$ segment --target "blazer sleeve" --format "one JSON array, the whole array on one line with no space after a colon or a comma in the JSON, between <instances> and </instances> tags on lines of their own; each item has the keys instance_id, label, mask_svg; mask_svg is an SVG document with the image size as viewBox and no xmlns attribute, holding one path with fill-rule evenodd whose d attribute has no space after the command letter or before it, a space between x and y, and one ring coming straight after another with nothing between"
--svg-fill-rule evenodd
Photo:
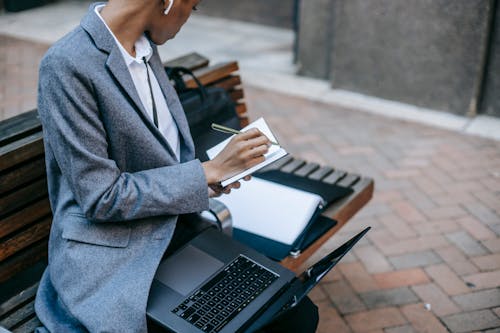
<instances>
[{"instance_id":1,"label":"blazer sleeve","mask_svg":"<svg viewBox=\"0 0 500 333\"><path fill-rule=\"evenodd\" d=\"M49 55L43 59L40 69L39 84L39 110L44 130L44 139L53 154L62 175L68 183L77 202L89 220L97 222L132 220L147 217L163 215L173 215L201 211L208 208L208 194L207 183L200 160L131 173L121 172L115 162L108 155L107 134L101 120L92 84L82 68L66 57Z\"/></svg>"}]
</instances>

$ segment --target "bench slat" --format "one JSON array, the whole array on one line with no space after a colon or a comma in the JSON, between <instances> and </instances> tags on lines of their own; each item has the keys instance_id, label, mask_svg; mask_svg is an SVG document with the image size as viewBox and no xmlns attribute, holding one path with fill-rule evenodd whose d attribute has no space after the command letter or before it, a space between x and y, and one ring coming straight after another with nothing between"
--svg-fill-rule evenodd
<instances>
[{"instance_id":1,"label":"bench slat","mask_svg":"<svg viewBox=\"0 0 500 333\"><path fill-rule=\"evenodd\" d=\"M31 202L35 201L47 195L47 182L46 178L42 178L16 191L4 196L0 197L0 214L8 214L21 208L27 204Z\"/></svg>"},{"instance_id":2,"label":"bench slat","mask_svg":"<svg viewBox=\"0 0 500 333\"><path fill-rule=\"evenodd\" d=\"M303 177L306 177L316 170L320 167L319 164L315 163L307 163L307 164L303 166L294 172L295 175Z\"/></svg>"},{"instance_id":3,"label":"bench slat","mask_svg":"<svg viewBox=\"0 0 500 333\"><path fill-rule=\"evenodd\" d=\"M31 111L27 112L0 122L0 146L6 145L21 138L41 130L41 123L37 117L37 113L36 109Z\"/></svg>"},{"instance_id":4,"label":"bench slat","mask_svg":"<svg viewBox=\"0 0 500 333\"><path fill-rule=\"evenodd\" d=\"M234 75L232 74L222 79L209 84L211 86L222 88L227 91L229 91L235 88L236 87L241 85L241 77L238 75Z\"/></svg>"},{"instance_id":5,"label":"bench slat","mask_svg":"<svg viewBox=\"0 0 500 333\"><path fill-rule=\"evenodd\" d=\"M47 237L49 233L52 219L50 216L33 225L24 231L0 243L0 262L11 256L17 252L42 239Z\"/></svg>"},{"instance_id":6,"label":"bench slat","mask_svg":"<svg viewBox=\"0 0 500 333\"><path fill-rule=\"evenodd\" d=\"M16 275L18 273L30 267L34 264L47 257L48 237L47 238L36 244L20 252L4 261L0 262L0 283L4 282Z\"/></svg>"},{"instance_id":7,"label":"bench slat","mask_svg":"<svg viewBox=\"0 0 500 333\"><path fill-rule=\"evenodd\" d=\"M27 319L25 318L34 317L35 315L34 302L34 298L32 301L26 304L5 318L0 321L0 326L7 327L5 328L11 329Z\"/></svg>"},{"instance_id":8,"label":"bench slat","mask_svg":"<svg viewBox=\"0 0 500 333\"><path fill-rule=\"evenodd\" d=\"M208 66L209 62L209 59L195 52L176 58L175 58L163 63L164 66L173 67L184 67L189 69L193 71L200 68Z\"/></svg>"},{"instance_id":9,"label":"bench slat","mask_svg":"<svg viewBox=\"0 0 500 333\"><path fill-rule=\"evenodd\" d=\"M293 161L293 157L289 155L286 156L268 165L260 170L259 172L263 172L275 170L279 170L280 169L287 164Z\"/></svg>"},{"instance_id":10,"label":"bench slat","mask_svg":"<svg viewBox=\"0 0 500 333\"><path fill-rule=\"evenodd\" d=\"M238 116L241 116L247 113L247 109L246 104L242 103L238 103L237 105L236 103L236 112Z\"/></svg>"},{"instance_id":11,"label":"bench slat","mask_svg":"<svg viewBox=\"0 0 500 333\"><path fill-rule=\"evenodd\" d=\"M43 133L40 131L18 140L0 148L0 171L10 168L29 159L39 156L43 156L44 152L43 139Z\"/></svg>"},{"instance_id":12,"label":"bench slat","mask_svg":"<svg viewBox=\"0 0 500 333\"><path fill-rule=\"evenodd\" d=\"M0 316L2 316L16 308L21 304L26 302L31 299L34 299L38 288L39 283L38 282L25 289L21 292L0 305Z\"/></svg>"},{"instance_id":13,"label":"bench slat","mask_svg":"<svg viewBox=\"0 0 500 333\"><path fill-rule=\"evenodd\" d=\"M43 155L40 155L40 157L26 162L13 168L6 172L0 173L0 194L5 193L30 182L42 176L46 176L45 167L45 161Z\"/></svg>"},{"instance_id":14,"label":"bench slat","mask_svg":"<svg viewBox=\"0 0 500 333\"><path fill-rule=\"evenodd\" d=\"M304 160L300 159L294 159L294 160L289 163L288 163L281 168L280 171L288 173L292 173L294 172L306 164L306 163Z\"/></svg>"},{"instance_id":15,"label":"bench slat","mask_svg":"<svg viewBox=\"0 0 500 333\"><path fill-rule=\"evenodd\" d=\"M244 98L244 93L242 89L233 89L235 90L231 90L229 94L230 94L231 99L235 102L237 102L242 99Z\"/></svg>"},{"instance_id":16,"label":"bench slat","mask_svg":"<svg viewBox=\"0 0 500 333\"><path fill-rule=\"evenodd\" d=\"M50 204L47 196L38 201L19 211L1 220L0 221L0 238L2 238L17 230L22 228L30 224L36 220L49 216L51 212Z\"/></svg>"},{"instance_id":17,"label":"bench slat","mask_svg":"<svg viewBox=\"0 0 500 333\"><path fill-rule=\"evenodd\" d=\"M227 62L219 64L212 66L205 67L194 71L195 76L198 78L203 85L208 85L213 82L220 80L230 75L234 72L239 70L238 63L233 61L234 62ZM186 86L189 88L196 88L197 86L196 82L191 78L189 76L185 76Z\"/></svg>"},{"instance_id":18,"label":"bench slat","mask_svg":"<svg viewBox=\"0 0 500 333\"><path fill-rule=\"evenodd\" d=\"M330 184L334 184L346 176L347 172L346 172L342 170L336 170L323 179L323 182Z\"/></svg>"},{"instance_id":19,"label":"bench slat","mask_svg":"<svg viewBox=\"0 0 500 333\"><path fill-rule=\"evenodd\" d=\"M323 166L315 171L311 174L308 177L314 180L322 180L335 170L331 167L327 166Z\"/></svg>"},{"instance_id":20,"label":"bench slat","mask_svg":"<svg viewBox=\"0 0 500 333\"><path fill-rule=\"evenodd\" d=\"M346 176L336 183L336 185L347 187L350 187L356 183L360 178L360 176L356 174L347 174Z\"/></svg>"},{"instance_id":21,"label":"bench slat","mask_svg":"<svg viewBox=\"0 0 500 333\"><path fill-rule=\"evenodd\" d=\"M12 333L30 333L34 331L37 327L41 326L41 323L37 317L34 317L19 327L13 330Z\"/></svg>"}]
</instances>

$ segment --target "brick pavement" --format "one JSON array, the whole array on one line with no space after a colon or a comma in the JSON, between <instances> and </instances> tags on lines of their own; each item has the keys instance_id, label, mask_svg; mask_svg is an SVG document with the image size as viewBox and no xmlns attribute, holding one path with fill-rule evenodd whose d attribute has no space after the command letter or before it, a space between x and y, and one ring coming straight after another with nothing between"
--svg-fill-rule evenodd
<instances>
[{"instance_id":1,"label":"brick pavement","mask_svg":"<svg viewBox=\"0 0 500 333\"><path fill-rule=\"evenodd\" d=\"M0 120L6 119L14 116L24 111L30 110L36 108L36 97L37 91L38 69L39 63L42 56L48 48L46 45L23 40L3 35L0 35Z\"/></svg>"},{"instance_id":2,"label":"brick pavement","mask_svg":"<svg viewBox=\"0 0 500 333\"><path fill-rule=\"evenodd\" d=\"M500 142L493 141L318 103L248 86L245 90L251 117L265 116L282 142L294 156L373 177L376 183L375 195L371 202L319 251L314 260L367 225L374 227L367 236L324 280L311 294L321 313L319 332L468 332L472 331L500 332ZM46 46L0 36L0 120L36 106L37 66Z\"/></svg>"},{"instance_id":3,"label":"brick pavement","mask_svg":"<svg viewBox=\"0 0 500 333\"><path fill-rule=\"evenodd\" d=\"M367 225L373 226L366 241L356 247L347 261L342 261L334 271L316 288L311 296L319 306L321 314L319 332L500 332L500 142L492 141L426 126L367 114L246 86L245 90L251 117L265 116L281 141L294 156L373 177L375 181L375 194L371 202L322 248L312 261Z\"/></svg>"}]
</instances>

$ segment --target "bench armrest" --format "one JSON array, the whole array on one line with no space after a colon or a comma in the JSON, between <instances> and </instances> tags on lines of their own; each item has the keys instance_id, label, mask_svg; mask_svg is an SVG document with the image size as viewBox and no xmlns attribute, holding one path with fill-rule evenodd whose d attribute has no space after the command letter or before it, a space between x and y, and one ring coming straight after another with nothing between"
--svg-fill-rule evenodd
<instances>
[{"instance_id":1,"label":"bench armrest","mask_svg":"<svg viewBox=\"0 0 500 333\"><path fill-rule=\"evenodd\" d=\"M226 205L219 201L214 199L209 199L209 210L201 213L201 216L211 223L217 226L218 229L229 236L232 236L233 227L232 224L232 217L229 210Z\"/></svg>"}]
</instances>

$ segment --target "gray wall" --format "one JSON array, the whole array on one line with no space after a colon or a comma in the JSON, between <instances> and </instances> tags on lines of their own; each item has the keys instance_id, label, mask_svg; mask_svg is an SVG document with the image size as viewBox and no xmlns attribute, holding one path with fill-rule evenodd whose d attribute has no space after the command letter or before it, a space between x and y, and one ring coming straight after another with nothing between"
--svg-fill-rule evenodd
<instances>
[{"instance_id":1,"label":"gray wall","mask_svg":"<svg viewBox=\"0 0 500 333\"><path fill-rule=\"evenodd\" d=\"M333 1L329 0L302 0L300 6L300 10L298 38L298 53L297 58L299 74L318 78L327 79L330 75L330 51L333 40L333 24L331 24L332 16Z\"/></svg>"},{"instance_id":2,"label":"gray wall","mask_svg":"<svg viewBox=\"0 0 500 333\"><path fill-rule=\"evenodd\" d=\"M475 103L482 80L483 66L488 38L488 24L492 1L485 0L304 0L302 7L298 57L300 73L322 78L329 77L334 88L344 89L433 109L444 110L459 114L466 114ZM325 31L329 31L329 36L320 36Z\"/></svg>"},{"instance_id":3,"label":"gray wall","mask_svg":"<svg viewBox=\"0 0 500 333\"><path fill-rule=\"evenodd\" d=\"M200 14L239 20L286 28L293 28L293 10L294 0L244 0L203 0L200 5Z\"/></svg>"},{"instance_id":4,"label":"gray wall","mask_svg":"<svg viewBox=\"0 0 500 333\"><path fill-rule=\"evenodd\" d=\"M484 84L483 97L481 105L480 112L489 115L500 117L500 6L497 4L495 11L495 17L491 38L489 45L490 47L487 67Z\"/></svg>"}]
</instances>

